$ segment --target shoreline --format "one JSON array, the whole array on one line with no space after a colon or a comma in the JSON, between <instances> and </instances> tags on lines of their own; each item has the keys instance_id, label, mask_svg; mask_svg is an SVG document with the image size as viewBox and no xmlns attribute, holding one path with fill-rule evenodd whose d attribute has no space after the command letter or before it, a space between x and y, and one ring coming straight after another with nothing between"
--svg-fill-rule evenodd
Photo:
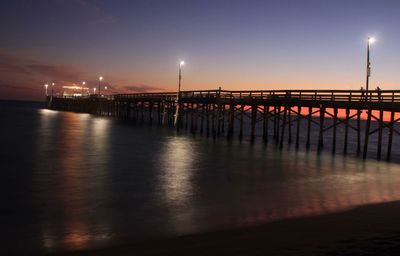
<instances>
[{"instance_id":1,"label":"shoreline","mask_svg":"<svg viewBox=\"0 0 400 256\"><path fill-rule=\"evenodd\" d=\"M396 255L400 252L400 222L398 221L400 212L400 201L361 206L342 212L310 217L287 219L252 227L189 235L159 240L150 240L97 249L50 254L53 255L178 255L315 255L375 255L369 251L374 250L380 252L390 250L385 255ZM391 254L391 249L396 252ZM358 252L349 253L353 250Z\"/></svg>"}]
</instances>

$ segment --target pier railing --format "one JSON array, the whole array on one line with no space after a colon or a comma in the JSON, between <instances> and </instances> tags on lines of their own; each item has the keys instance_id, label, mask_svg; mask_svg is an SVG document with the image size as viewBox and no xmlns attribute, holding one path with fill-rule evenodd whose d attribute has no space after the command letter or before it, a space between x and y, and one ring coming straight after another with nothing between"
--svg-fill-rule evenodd
<instances>
[{"instance_id":1,"label":"pier railing","mask_svg":"<svg viewBox=\"0 0 400 256\"><path fill-rule=\"evenodd\" d=\"M392 102L400 102L400 91L395 90L387 91L372 91L348 90L274 90L270 91L224 91L221 96L225 98L241 99L245 98L252 99L279 99L286 100L293 99L297 100L320 101L338 101L347 102L355 101Z\"/></svg>"},{"instance_id":2,"label":"pier railing","mask_svg":"<svg viewBox=\"0 0 400 256\"><path fill-rule=\"evenodd\" d=\"M291 100L314 101L325 101L348 102L385 102L400 103L400 90L360 91L362 90L262 90L240 91L216 90L198 90L196 91L181 91L179 94L179 98L183 99L194 98L217 98L222 99L245 100ZM179 93L175 92L164 92L160 93L143 93L121 94L114 95L114 99L138 99L145 98L160 99L172 101L177 99Z\"/></svg>"},{"instance_id":3,"label":"pier railing","mask_svg":"<svg viewBox=\"0 0 400 256\"><path fill-rule=\"evenodd\" d=\"M350 102L375 102L400 103L400 90L372 90L368 91L354 90L253 90L243 91L235 90L231 91L227 90L220 90L198 90L194 91L168 92L142 93L119 94L109 95L92 95L83 97L81 96L71 96L67 98L74 98L81 99L85 98L92 99L98 98L112 100L147 99L172 101L176 101L178 94L180 99L199 98L213 98L239 100L290 100L313 101ZM54 96L54 98L66 98L59 96Z\"/></svg>"}]
</instances>

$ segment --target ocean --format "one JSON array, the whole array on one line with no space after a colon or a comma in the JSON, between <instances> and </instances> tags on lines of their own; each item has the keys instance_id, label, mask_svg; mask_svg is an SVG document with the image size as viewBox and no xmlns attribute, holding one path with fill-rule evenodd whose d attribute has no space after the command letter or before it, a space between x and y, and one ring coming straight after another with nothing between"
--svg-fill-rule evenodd
<instances>
[{"instance_id":1,"label":"ocean","mask_svg":"<svg viewBox=\"0 0 400 256\"><path fill-rule=\"evenodd\" d=\"M354 134L350 134L349 156L342 155L340 141L337 145L338 154L332 155L329 150L330 136L325 137L326 148L319 154L315 153L316 138L314 129L312 150L305 150L303 134L300 150L286 144L282 150L273 143L263 144L259 133L254 144L250 143L248 136L240 142L236 137L230 142L223 136L215 140L182 130L178 133L174 128L143 124L135 124L110 117L99 117L81 113L61 112L44 109L42 103L34 103L1 101L0 106L0 152L1 166L0 192L2 196L0 208L0 251L31 254L100 248L128 242L156 239L257 225L273 221L297 217L318 215L346 210L361 205L400 200L400 145L398 135L394 136L392 162L375 161L374 139L371 140L369 159L364 161L354 155L355 141ZM343 129L339 128L337 137L342 138Z\"/></svg>"}]
</instances>

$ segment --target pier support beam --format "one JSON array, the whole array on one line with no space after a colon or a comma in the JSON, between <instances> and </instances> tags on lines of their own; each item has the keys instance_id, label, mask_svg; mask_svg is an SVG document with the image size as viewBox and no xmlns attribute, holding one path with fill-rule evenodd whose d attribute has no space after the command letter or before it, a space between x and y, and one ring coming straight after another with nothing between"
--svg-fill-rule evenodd
<instances>
[{"instance_id":1,"label":"pier support beam","mask_svg":"<svg viewBox=\"0 0 400 256\"><path fill-rule=\"evenodd\" d=\"M242 105L241 104L240 113L240 120L239 135L239 139L242 140L243 136L243 125L244 111L244 107L246 106Z\"/></svg>"},{"instance_id":2,"label":"pier support beam","mask_svg":"<svg viewBox=\"0 0 400 256\"><path fill-rule=\"evenodd\" d=\"M345 132L344 143L343 154L345 155L347 154L348 142L348 135L349 123L350 109L346 108L345 121Z\"/></svg>"},{"instance_id":3,"label":"pier support beam","mask_svg":"<svg viewBox=\"0 0 400 256\"><path fill-rule=\"evenodd\" d=\"M381 160L382 142L382 138L383 122L384 122L383 118L383 114L384 114L383 110L380 110L379 112L378 129L378 139L377 156L377 160Z\"/></svg>"},{"instance_id":4,"label":"pier support beam","mask_svg":"<svg viewBox=\"0 0 400 256\"><path fill-rule=\"evenodd\" d=\"M287 111L287 106L284 106L283 118L282 127L281 134L280 143L280 147L282 150L283 146L284 139L285 129L286 123L287 113L288 109Z\"/></svg>"},{"instance_id":5,"label":"pier support beam","mask_svg":"<svg viewBox=\"0 0 400 256\"><path fill-rule=\"evenodd\" d=\"M358 109L357 112L357 155L359 156L361 152L361 110Z\"/></svg>"},{"instance_id":6,"label":"pier support beam","mask_svg":"<svg viewBox=\"0 0 400 256\"><path fill-rule=\"evenodd\" d=\"M255 139L255 130L257 119L257 105L252 105L251 110L251 142L253 143Z\"/></svg>"},{"instance_id":7,"label":"pier support beam","mask_svg":"<svg viewBox=\"0 0 400 256\"><path fill-rule=\"evenodd\" d=\"M268 133L269 113L269 105L264 105L263 114L263 140L265 144L268 142Z\"/></svg>"},{"instance_id":8,"label":"pier support beam","mask_svg":"<svg viewBox=\"0 0 400 256\"><path fill-rule=\"evenodd\" d=\"M288 106L288 111L287 115L288 119L288 144L291 144L292 142L292 118L291 120L292 112L291 114L292 110L292 106Z\"/></svg>"},{"instance_id":9,"label":"pier support beam","mask_svg":"<svg viewBox=\"0 0 400 256\"><path fill-rule=\"evenodd\" d=\"M308 110L308 118L307 131L306 148L309 149L310 147L310 140L311 128L312 112L312 107L309 107Z\"/></svg>"},{"instance_id":10,"label":"pier support beam","mask_svg":"<svg viewBox=\"0 0 400 256\"><path fill-rule=\"evenodd\" d=\"M321 106L320 111L320 116L319 129L318 146L318 152L320 152L322 150L323 146L323 139L324 123L325 111L325 107L323 106Z\"/></svg>"},{"instance_id":11,"label":"pier support beam","mask_svg":"<svg viewBox=\"0 0 400 256\"><path fill-rule=\"evenodd\" d=\"M334 108L333 111L334 112L333 117L333 128L332 145L332 154L335 154L336 150L336 133L337 135L336 131L337 129L338 109L336 108Z\"/></svg>"},{"instance_id":12,"label":"pier support beam","mask_svg":"<svg viewBox=\"0 0 400 256\"><path fill-rule=\"evenodd\" d=\"M367 111L367 118L365 132L364 146L363 155L363 159L366 159L368 151L368 147L370 132L370 127L372 111L373 110L369 109Z\"/></svg>"},{"instance_id":13,"label":"pier support beam","mask_svg":"<svg viewBox=\"0 0 400 256\"><path fill-rule=\"evenodd\" d=\"M386 160L389 161L390 161L391 157L392 142L394 127L394 120L395 112L391 111L390 120L389 133L388 142L387 151L387 155Z\"/></svg>"},{"instance_id":14,"label":"pier support beam","mask_svg":"<svg viewBox=\"0 0 400 256\"><path fill-rule=\"evenodd\" d=\"M232 103L231 102L229 109L229 119L228 132L228 136L227 134L228 139L231 139L233 137L234 129L235 114L235 110L236 108L234 104Z\"/></svg>"},{"instance_id":15,"label":"pier support beam","mask_svg":"<svg viewBox=\"0 0 400 256\"><path fill-rule=\"evenodd\" d=\"M301 111L302 107L300 106L298 106L297 109L297 119L296 136L296 141L295 146L297 150L299 147L300 128L300 124L302 116Z\"/></svg>"}]
</instances>

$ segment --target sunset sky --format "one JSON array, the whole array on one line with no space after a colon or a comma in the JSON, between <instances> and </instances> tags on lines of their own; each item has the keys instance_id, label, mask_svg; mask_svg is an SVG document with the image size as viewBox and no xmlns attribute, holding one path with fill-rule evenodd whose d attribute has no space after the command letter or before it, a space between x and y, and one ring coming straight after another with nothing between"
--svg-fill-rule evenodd
<instances>
[{"instance_id":1,"label":"sunset sky","mask_svg":"<svg viewBox=\"0 0 400 256\"><path fill-rule=\"evenodd\" d=\"M183 90L223 88L230 89L358 89L365 84L366 44L368 36L376 36L376 41L371 50L372 71L371 88L379 86L383 89L400 89L400 14L400 1L312 0L243 1L171 0L149 1L115 0L1 0L0 5L0 99L44 100L44 83L56 82L58 86L86 81L91 88L97 86L97 78L101 74L114 92L175 91L177 86L177 72L179 60L184 59Z\"/></svg>"}]
</instances>

